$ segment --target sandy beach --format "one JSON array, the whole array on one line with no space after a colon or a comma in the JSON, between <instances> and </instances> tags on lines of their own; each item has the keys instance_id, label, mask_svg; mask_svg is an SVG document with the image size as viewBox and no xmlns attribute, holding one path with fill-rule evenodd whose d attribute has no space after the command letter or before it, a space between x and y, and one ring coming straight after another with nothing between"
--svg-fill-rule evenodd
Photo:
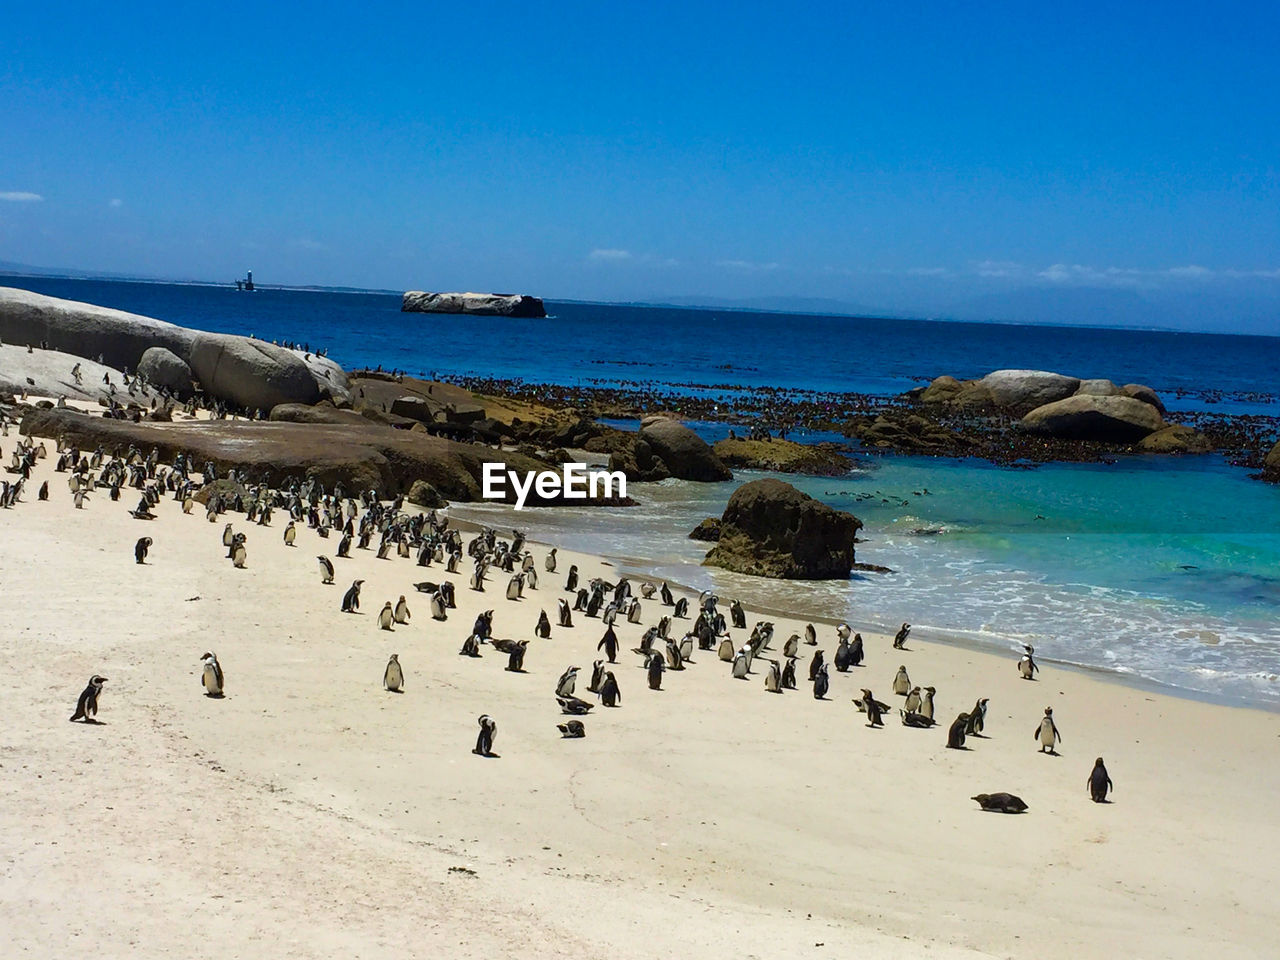
<instances>
[{"instance_id":1,"label":"sandy beach","mask_svg":"<svg viewBox=\"0 0 1280 960\"><path fill-rule=\"evenodd\" d=\"M489 646L480 660L457 656L478 611L494 609L495 636L529 639L541 609L553 618L570 563L586 578L615 575L605 560L559 551L559 573L544 573L545 544L532 545L542 582L519 602L504 599L505 575L495 571L484 594L456 575L458 608L438 624L412 583L443 578L443 569L354 549L331 587L321 584L315 556L337 548L300 525L296 547L283 544L284 512L265 528L230 514L215 524L165 498L152 522L130 517L137 492L113 504L102 489L77 511L49 450L17 506L0 514L7 664L0 681L7 729L0 741L0 918L9 956L55 957L79 946L102 957L400 956L827 957L1255 957L1268 954L1280 911L1271 892L1280 850L1276 714L1167 697L1044 665L1038 682L1020 681L1012 659L914 639L899 653L885 636L866 636L867 664L833 678L828 700L816 702L805 679L811 649L801 646L799 690L766 694L763 663L743 682L709 651L650 691L633 645L666 609L644 600L642 624L618 623L621 707L590 712L585 740L561 740L553 686L567 665L582 666L582 697L604 626L582 614L547 640L532 639L522 675ZM936 686L939 729L868 728L851 701L863 685L897 709L890 683L902 663L915 684ZM963 752L944 749L946 724L980 696L991 698L985 737ZM88 676L108 676L97 726L66 722ZM1013 791L1031 806L1022 817L980 812L972 794ZM1104 756L1116 785L1113 804L1092 804L1085 783L1096 756ZM1032 735L1045 706L1052 706L1064 739L1057 757L1041 755ZM216 650L228 677L226 698L203 696L199 656ZM498 720L497 759L472 755L479 714ZM221 540L225 521L247 535L248 567L233 569ZM377 610L405 594L413 614L409 625L379 631ZM394 651L407 674L403 695L382 690L383 666ZM342 592L357 577L365 580L358 616L339 612ZM143 534L155 540L147 564L135 564L132 544ZM778 619L774 651L804 622ZM818 623L819 647L834 652L834 627ZM6 463L18 437L0 440Z\"/></svg>"}]
</instances>

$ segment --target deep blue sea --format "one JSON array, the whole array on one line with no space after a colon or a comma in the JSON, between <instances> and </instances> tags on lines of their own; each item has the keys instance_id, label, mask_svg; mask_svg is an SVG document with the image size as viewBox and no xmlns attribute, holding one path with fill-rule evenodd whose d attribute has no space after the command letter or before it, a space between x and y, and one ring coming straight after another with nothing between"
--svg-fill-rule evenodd
<instances>
[{"instance_id":1,"label":"deep blue sea","mask_svg":"<svg viewBox=\"0 0 1280 960\"><path fill-rule=\"evenodd\" d=\"M866 525L860 559L893 567L894 573L823 584L778 583L742 578L699 566L703 548L684 536L702 517L720 512L737 483L632 485L640 508L524 511L483 504L453 509L466 515L551 533L563 544L658 566L660 575L866 626L889 626L910 619L919 635L1011 649L1032 641L1040 656L1226 700L1280 707L1280 488L1263 484L1215 456L1187 458L1134 457L1112 464L1057 464L1017 470L973 461L863 455L847 478L790 478L810 494L859 515ZM893 395L943 373L969 378L1000 367L1028 367L1151 385L1173 410L1280 414L1280 338L1124 330L890 320L548 302L548 319L446 318L400 313L398 295L274 290L238 294L234 289L190 285L0 278L0 283L136 312L194 327L309 343L348 367L381 365L415 374L472 374L574 385L649 384L721 395L732 385ZM711 439L728 429L724 424L696 424Z\"/></svg>"}]
</instances>

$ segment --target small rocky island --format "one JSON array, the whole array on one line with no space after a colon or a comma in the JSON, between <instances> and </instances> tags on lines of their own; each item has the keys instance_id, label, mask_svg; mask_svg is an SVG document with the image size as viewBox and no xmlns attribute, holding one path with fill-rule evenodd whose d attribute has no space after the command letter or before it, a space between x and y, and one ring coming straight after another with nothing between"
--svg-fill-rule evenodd
<instances>
[{"instance_id":1,"label":"small rocky island","mask_svg":"<svg viewBox=\"0 0 1280 960\"><path fill-rule=\"evenodd\" d=\"M403 296L401 312L461 314L523 318L542 318L546 316L544 304L540 298L526 295L481 293L451 293L408 291Z\"/></svg>"}]
</instances>

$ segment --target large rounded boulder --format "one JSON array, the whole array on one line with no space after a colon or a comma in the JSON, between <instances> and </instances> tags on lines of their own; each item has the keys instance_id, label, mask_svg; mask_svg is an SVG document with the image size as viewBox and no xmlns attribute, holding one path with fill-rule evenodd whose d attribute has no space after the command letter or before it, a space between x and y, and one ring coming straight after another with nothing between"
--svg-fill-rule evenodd
<instances>
[{"instance_id":1,"label":"large rounded boulder","mask_svg":"<svg viewBox=\"0 0 1280 960\"><path fill-rule=\"evenodd\" d=\"M644 441L657 459L661 460L670 475L679 479L709 482L733 479L731 471L716 455L710 446L695 433L678 421L667 417L650 417L643 420L639 438Z\"/></svg>"},{"instance_id":2,"label":"large rounded boulder","mask_svg":"<svg viewBox=\"0 0 1280 960\"><path fill-rule=\"evenodd\" d=\"M1125 444L1136 443L1166 426L1159 411L1148 403L1126 396L1079 395L1045 404L1030 411L1020 420L1020 426L1026 431L1062 439Z\"/></svg>"},{"instance_id":3,"label":"large rounded boulder","mask_svg":"<svg viewBox=\"0 0 1280 960\"><path fill-rule=\"evenodd\" d=\"M992 404L1014 415L1022 415L1038 407L1070 397L1075 394L1081 384L1080 379L1046 371L1006 369L991 372L977 382L990 394Z\"/></svg>"},{"instance_id":4,"label":"large rounded boulder","mask_svg":"<svg viewBox=\"0 0 1280 960\"><path fill-rule=\"evenodd\" d=\"M315 404L321 398L318 384L304 361L292 351L263 341L229 335L198 332L195 336L190 353L190 365L206 392L245 408L269 410L281 403Z\"/></svg>"},{"instance_id":5,"label":"large rounded boulder","mask_svg":"<svg viewBox=\"0 0 1280 960\"><path fill-rule=\"evenodd\" d=\"M780 480L768 478L750 482L737 489L731 497L721 519L719 543L706 555L705 563L748 575L792 579L846 579L855 563L855 538L863 523L855 516L822 503Z\"/></svg>"},{"instance_id":6,"label":"large rounded boulder","mask_svg":"<svg viewBox=\"0 0 1280 960\"><path fill-rule=\"evenodd\" d=\"M169 390L177 397L184 399L192 395L194 375L189 365L180 357L165 347L150 347L144 351L138 363L136 372L152 384Z\"/></svg>"}]
</instances>

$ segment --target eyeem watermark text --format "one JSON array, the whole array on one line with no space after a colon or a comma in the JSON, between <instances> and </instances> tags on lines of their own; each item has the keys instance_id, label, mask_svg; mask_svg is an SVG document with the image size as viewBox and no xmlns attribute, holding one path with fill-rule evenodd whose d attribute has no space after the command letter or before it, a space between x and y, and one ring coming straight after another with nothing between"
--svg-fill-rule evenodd
<instances>
[{"instance_id":1,"label":"eyeem watermark text","mask_svg":"<svg viewBox=\"0 0 1280 960\"><path fill-rule=\"evenodd\" d=\"M485 462L482 471L482 497L487 500L508 501L508 488L515 493L515 510L522 510L531 491L536 492L538 498L543 500L608 499L615 496L623 498L627 497L625 473L590 467L583 463L565 463L560 471L521 472L508 470L503 463Z\"/></svg>"}]
</instances>

